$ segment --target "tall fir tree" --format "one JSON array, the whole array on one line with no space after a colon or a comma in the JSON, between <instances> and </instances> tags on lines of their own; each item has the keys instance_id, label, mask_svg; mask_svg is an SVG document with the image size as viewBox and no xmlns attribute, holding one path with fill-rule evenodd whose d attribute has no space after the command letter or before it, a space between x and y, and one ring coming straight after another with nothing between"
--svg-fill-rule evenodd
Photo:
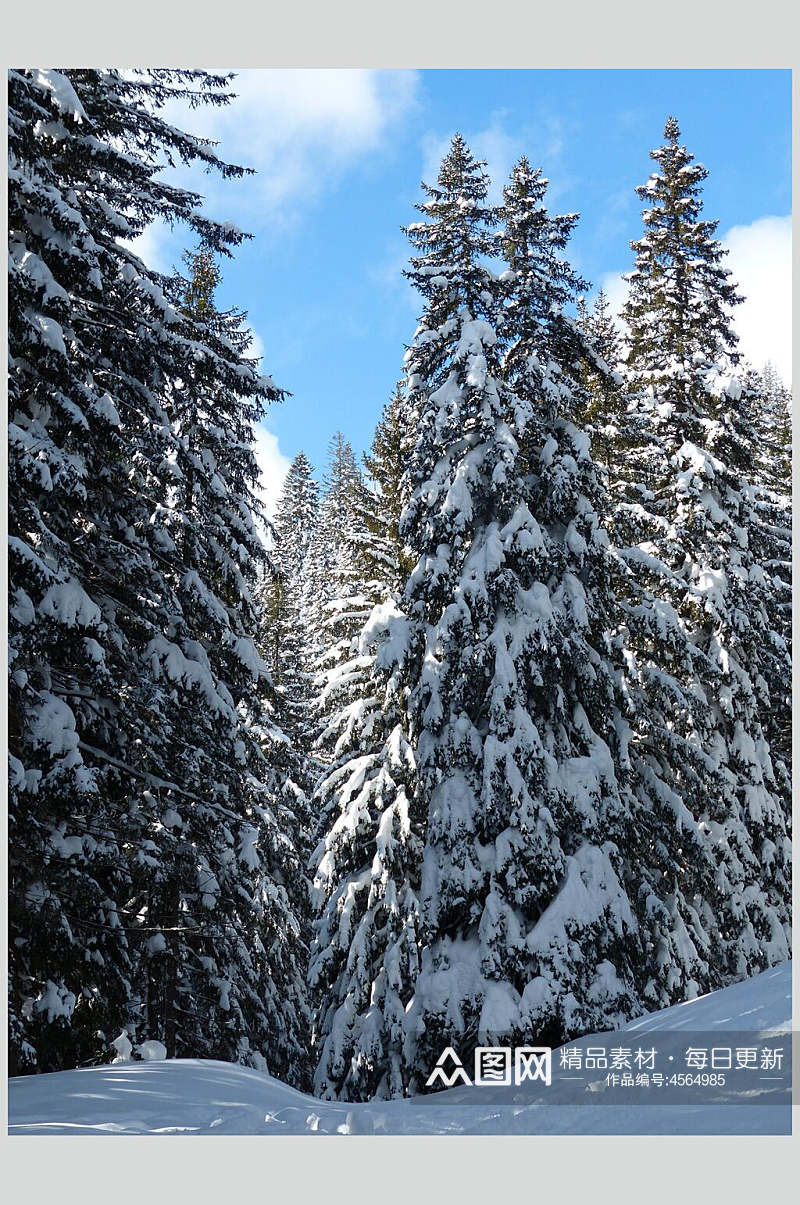
<instances>
[{"instance_id":1,"label":"tall fir tree","mask_svg":"<svg viewBox=\"0 0 800 1205\"><path fill-rule=\"evenodd\" d=\"M757 468L760 481L786 497L791 493L792 425L792 395L772 363L767 361L760 373L754 373L751 382L751 392L758 396L759 406L753 417L758 429L759 440Z\"/></svg>"},{"instance_id":2,"label":"tall fir tree","mask_svg":"<svg viewBox=\"0 0 800 1205\"><path fill-rule=\"evenodd\" d=\"M183 72L125 79L113 72L14 71L9 74L9 149L10 485L14 501L9 513L11 606L10 653L11 781L10 818L13 849L10 870L12 1062L20 1069L64 1067L99 1055L127 1015L138 949L121 913L131 882L123 850L144 840L140 820L128 812L128 799L141 791L141 780L114 762L135 763L151 730L146 685L131 670L158 621L164 590L153 501L143 493L172 449L168 420L159 397L164 368L176 363L175 313L161 285L117 240L133 237L157 216L189 223L224 247L225 232L195 215L198 198L155 178L156 144L177 159L211 162L211 148L165 126L153 110L176 95L224 101L224 80Z\"/></svg>"},{"instance_id":3,"label":"tall fir tree","mask_svg":"<svg viewBox=\"0 0 800 1205\"><path fill-rule=\"evenodd\" d=\"M364 455L364 464L373 489L365 504L363 545L369 562L367 575L384 585L378 587L380 593L396 594L411 567L399 530L400 519L405 503L403 485L407 458L415 443L409 400L402 382L398 382L377 423L370 451Z\"/></svg>"},{"instance_id":4,"label":"tall fir tree","mask_svg":"<svg viewBox=\"0 0 800 1205\"><path fill-rule=\"evenodd\" d=\"M745 375L742 402L753 430L753 462L748 474L752 478L750 504L759 520L751 527L750 542L752 552L765 574L765 603L768 608L768 625L784 654L771 662L776 672L769 682L770 706L764 722L770 745L790 774L792 758L792 722L791 679L785 672L792 649L792 465L791 394L772 364L767 363L761 373L749 368Z\"/></svg>"},{"instance_id":5,"label":"tall fir tree","mask_svg":"<svg viewBox=\"0 0 800 1205\"><path fill-rule=\"evenodd\" d=\"M338 430L330 441L319 506L319 520L314 531L309 551L309 576L312 605L309 636L315 655L319 658L335 641L331 627L331 605L338 595L347 594L355 583L356 575L352 559L353 548L348 535L354 524L362 481L360 471L350 443Z\"/></svg>"},{"instance_id":6,"label":"tall fir tree","mask_svg":"<svg viewBox=\"0 0 800 1205\"><path fill-rule=\"evenodd\" d=\"M317 1090L351 1099L419 1090L444 1045L455 1044L466 1055L474 1046L536 1035L551 1040L627 1014L633 1006L630 963L634 922L619 876L620 802L610 747L589 718L614 709L613 675L593 641L593 624L602 627L599 585L604 542L590 500L594 481L587 439L557 409L571 409L581 343L576 328L560 311L574 279L564 267L549 273L547 239L565 237L575 218L551 219L539 212L538 179L523 161L506 193L506 242L511 270L499 279L489 266L500 250L483 167L457 135L420 209L426 219L407 228L414 250L409 275L427 302L408 358L408 385L417 438L403 483L408 498L399 533L416 559L397 608L378 609L362 639L376 645L374 688L361 720L372 740L336 771L334 819L320 848L316 883L321 910L312 957L312 981L325 988L318 1024Z\"/></svg>"},{"instance_id":7,"label":"tall fir tree","mask_svg":"<svg viewBox=\"0 0 800 1205\"><path fill-rule=\"evenodd\" d=\"M172 127L158 112L170 100L227 104L227 78L194 71L24 70L9 76L11 573L10 690L11 739L10 868L12 1062L17 1070L49 1069L102 1060L120 1030L165 1041L169 1052L204 1053L258 1063L274 1047L273 1068L286 1072L301 1058L304 1027L290 905L280 879L292 860L274 810L254 703L263 668L253 646L251 596L257 548L252 516L255 463L249 448L253 421L280 392L245 355L247 339L237 320L196 308L207 288L197 273L195 292L148 269L127 244L157 218L189 227L210 251L227 254L245 236L202 215L199 196L162 179L162 160L200 162L230 178L243 172L218 160L211 144Z\"/></svg>"},{"instance_id":8,"label":"tall fir tree","mask_svg":"<svg viewBox=\"0 0 800 1205\"><path fill-rule=\"evenodd\" d=\"M373 668L373 657L360 647L360 635L374 608L396 599L401 588L405 553L399 532L402 480L410 440L404 420L407 404L404 393L398 388L379 419L371 449L363 458L370 481L358 472L349 445L335 445L324 509L327 513L326 547L333 552L329 584L333 597L327 602L327 646L319 662L317 711L319 722L317 751L327 768L317 790L320 834L327 823L327 789L332 769L354 750L351 744Z\"/></svg>"},{"instance_id":9,"label":"tall fir tree","mask_svg":"<svg viewBox=\"0 0 800 1205\"><path fill-rule=\"evenodd\" d=\"M404 548L399 533L403 476L409 441L405 391L398 385L379 420L370 452L363 458L373 489L362 487L352 510L351 549L363 583L363 601L370 610L366 624L362 622L335 664L325 673L321 703L325 721L317 745L326 766L314 792L319 844L311 863L317 870L318 901L325 900L325 883L330 882L328 847L361 842L363 824L346 804L354 767L377 766L383 741L390 730L393 708L375 665L376 632L383 631L393 613L403 574ZM337 963L350 938L346 931L334 937L330 928L339 914L331 908L317 923L310 970L310 989L316 1017L316 1042L326 1044L328 1053L338 1063L344 1034L359 1022L350 998L341 1009L331 998L331 962ZM368 908L360 921L356 942L380 943L382 935L371 930L383 928L379 888L376 910ZM416 959L416 946L413 931L395 947L395 958ZM394 1072L381 1087L384 1094L402 1090L402 1079ZM316 1084L319 1090L332 1094L326 1066L317 1072ZM408 756L399 743L396 769L408 769ZM386 791L385 770L366 790ZM394 996L391 1002L397 1024L401 1024L401 1002ZM346 893L353 890L349 882L340 885L345 894L342 907L347 910ZM391 833L387 831L386 842L395 842Z\"/></svg>"},{"instance_id":10,"label":"tall fir tree","mask_svg":"<svg viewBox=\"0 0 800 1205\"><path fill-rule=\"evenodd\" d=\"M700 185L707 173L679 142L677 121L668 119L664 145L651 153L660 168L638 192L647 205L625 316L629 329L628 384L636 393L628 452L620 461L612 530L622 572L617 579L622 619L619 634L632 734L629 749L638 804L632 862L638 869L637 913L647 937L641 987L648 1007L658 1007L746 976L788 955L788 776L766 736L774 686L790 674L785 647L770 624L772 586L760 560L762 521L752 480L756 436L745 391L734 370L736 338L728 311L739 299L723 263L725 250L712 238L717 225L701 218Z\"/></svg>"},{"instance_id":11,"label":"tall fir tree","mask_svg":"<svg viewBox=\"0 0 800 1205\"><path fill-rule=\"evenodd\" d=\"M268 757L280 770L280 792L293 825L294 843L304 869L313 844L312 793L319 766L312 748L316 733L315 716L314 651L308 634L314 607L311 558L319 516L318 488L308 457L301 450L289 467L270 527L270 555L256 591L256 603L259 614L259 647L270 669L271 682L264 699L274 726ZM306 942L311 885L297 866L292 869L303 889L296 896ZM307 955L303 960L303 977L307 968Z\"/></svg>"},{"instance_id":12,"label":"tall fir tree","mask_svg":"<svg viewBox=\"0 0 800 1205\"><path fill-rule=\"evenodd\" d=\"M665 143L650 154L659 167L636 192L647 207L643 212L644 236L631 245L636 254L633 272L628 274L629 293L623 310L629 348L627 362L635 379L662 386L674 395L692 387L692 366L701 362L718 363L722 357L738 362L737 339L730 318L730 308L742 301L723 263L727 251L714 237L719 222L702 218L702 184L709 173L679 141L680 129L675 117L668 117L664 132Z\"/></svg>"},{"instance_id":13,"label":"tall fir tree","mask_svg":"<svg viewBox=\"0 0 800 1205\"><path fill-rule=\"evenodd\" d=\"M607 294L600 288L590 311L584 298L579 299L577 324L584 337L589 354L583 357L583 384L587 401L585 411L577 417L591 436L593 458L608 471L612 469L618 456L624 455L628 425L627 411L628 395L622 386L621 365L623 350L621 334L613 316Z\"/></svg>"},{"instance_id":14,"label":"tall fir tree","mask_svg":"<svg viewBox=\"0 0 800 1205\"><path fill-rule=\"evenodd\" d=\"M302 450L292 462L286 476L271 526L271 563L260 584L259 601L261 612L262 646L282 703L282 726L300 754L307 757L313 733L313 722L309 712L313 699L313 681L314 669L308 638L315 602L312 575L312 557L319 520L319 488L313 476L313 467Z\"/></svg>"},{"instance_id":15,"label":"tall fir tree","mask_svg":"<svg viewBox=\"0 0 800 1205\"><path fill-rule=\"evenodd\" d=\"M372 604L366 594L368 567L361 538L366 531L365 518L368 506L365 483L351 446L340 431L332 437L320 508L320 520L312 543L309 572L312 594L310 641L315 660L315 684L316 742L324 762L328 743L330 717L338 711L346 685L342 680L342 667L350 662L354 649L354 642L369 613Z\"/></svg>"},{"instance_id":16,"label":"tall fir tree","mask_svg":"<svg viewBox=\"0 0 800 1205\"><path fill-rule=\"evenodd\" d=\"M205 786L224 807L222 815L198 807L183 825L173 824L147 905L151 921L165 891L185 937L167 938L157 981L155 1019L151 1001L154 975L149 974L147 1023L162 1029L168 1053L208 1051L235 1061L261 1063L268 1048L271 1067L293 1078L303 1077L307 1026L304 983L307 899L300 847L305 820L304 795L287 784L286 737L273 722L268 669L256 649L258 617L253 593L266 555L256 523L258 468L253 447L254 426L263 414L263 396L280 396L269 379L258 377L255 362L246 358L251 339L243 312L218 310L215 296L221 274L211 251L203 248L187 257L188 277L177 276L171 284L198 344L179 378L169 381L167 406L178 448L171 472L175 484L164 519L179 554L173 587L182 620L172 617L168 641L151 642L152 667L169 679L183 678L207 695L212 682L225 707L198 714L196 689L168 697L161 728L175 740L167 755L174 774L200 796ZM258 386L249 397L242 381L249 371ZM208 1008L218 992L219 1016ZM184 668L186 655L200 668Z\"/></svg>"}]
</instances>

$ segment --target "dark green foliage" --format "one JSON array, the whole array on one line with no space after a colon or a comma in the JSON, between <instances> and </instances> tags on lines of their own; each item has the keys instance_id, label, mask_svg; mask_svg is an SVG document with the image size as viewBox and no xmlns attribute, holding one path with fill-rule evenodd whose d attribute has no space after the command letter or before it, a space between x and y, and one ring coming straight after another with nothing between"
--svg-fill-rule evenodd
<instances>
[{"instance_id":1,"label":"dark green foliage","mask_svg":"<svg viewBox=\"0 0 800 1205\"><path fill-rule=\"evenodd\" d=\"M713 363L726 354L737 362L736 341L729 314L730 308L741 301L723 263L726 251L714 238L718 223L702 218L701 186L709 172L679 143L680 131L677 121L671 116L664 127L665 144L649 153L660 169L635 191L647 207L643 212L644 236L631 245L636 253L634 270L629 274L629 296L622 314L628 328L628 364L638 380L649 382L670 379L675 363L688 364L698 355Z\"/></svg>"},{"instance_id":2,"label":"dark green foliage","mask_svg":"<svg viewBox=\"0 0 800 1205\"><path fill-rule=\"evenodd\" d=\"M626 310L630 341L626 385L634 397L628 411L627 446L615 469L610 526L622 573L615 583L621 619L617 638L625 679L631 737L629 748L637 804L636 843L631 852L640 922L648 940L642 970L644 998L652 1008L725 985L787 956L789 783L779 747L770 747L771 713L790 674L787 649L774 625L774 587L766 567L769 521L756 483L754 399L747 381L734 376L737 357L729 309L739 297L722 264L724 249L712 238L717 225L701 218L700 184L707 173L678 142L677 122L668 119L665 145L652 153L662 170L637 192L648 203Z\"/></svg>"},{"instance_id":3,"label":"dark green foliage","mask_svg":"<svg viewBox=\"0 0 800 1205\"><path fill-rule=\"evenodd\" d=\"M31 71L10 74L11 597L11 1004L16 1068L50 1069L104 1059L120 1030L163 1041L169 1053L205 1054L259 1063L266 1051L276 1069L295 1074L303 1061L302 935L293 913L292 830L263 750L268 725L260 702L267 670L255 651L252 591L262 550L254 525L253 425L281 392L245 356L249 339L240 315L214 309L215 252L227 254L244 236L200 215L200 197L160 180L159 163L202 161L229 177L244 170L218 162L210 145L166 124L157 111L170 98L226 103L226 79L201 72ZM156 218L184 223L204 240L186 280L155 275L120 239L132 239Z\"/></svg>"}]
</instances>

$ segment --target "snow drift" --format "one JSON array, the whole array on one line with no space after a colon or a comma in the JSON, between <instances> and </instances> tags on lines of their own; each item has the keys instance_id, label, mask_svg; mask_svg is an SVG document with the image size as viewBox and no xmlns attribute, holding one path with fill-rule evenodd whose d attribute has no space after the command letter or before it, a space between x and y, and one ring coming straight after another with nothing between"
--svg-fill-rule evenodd
<instances>
[{"instance_id":1,"label":"snow drift","mask_svg":"<svg viewBox=\"0 0 800 1205\"><path fill-rule=\"evenodd\" d=\"M480 1088L455 1088L432 1097L362 1104L330 1103L301 1093L266 1074L223 1062L192 1060L132 1062L10 1080L9 1129L10 1134L510 1134L671 1133L676 1134L791 1133L791 1113L789 1105L739 1104L706 1102L692 1105L582 1105L547 1104L547 1097L528 1105L488 1103ZM644 1016L616 1032L630 1042L655 1034L679 1031L709 1034L743 1032L773 1036L791 1032L791 962L723 990Z\"/></svg>"}]
</instances>

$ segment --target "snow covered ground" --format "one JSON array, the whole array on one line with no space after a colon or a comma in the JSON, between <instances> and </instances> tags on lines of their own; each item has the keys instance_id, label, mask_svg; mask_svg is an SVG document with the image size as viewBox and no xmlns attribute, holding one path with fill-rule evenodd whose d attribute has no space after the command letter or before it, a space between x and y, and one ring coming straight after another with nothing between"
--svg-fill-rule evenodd
<instances>
[{"instance_id":1,"label":"snow covered ground","mask_svg":"<svg viewBox=\"0 0 800 1205\"><path fill-rule=\"evenodd\" d=\"M713 1104L709 1092L700 1104L557 1104L564 1091L555 1072L552 1088L543 1088L532 1103L503 1103L498 1089L456 1087L433 1098L368 1104L333 1104L302 1094L265 1074L227 1063L195 1060L126 1063L10 1080L8 1129L11 1134L587 1134L708 1134L791 1133L789 1105L727 1104L724 1090ZM722 1045L726 1034L779 1035L791 1030L791 963L787 963L723 990L641 1018L614 1034L581 1039L579 1044L634 1045L644 1038L650 1046L668 1034L718 1034ZM769 1091L761 1082L753 1080L755 1092Z\"/></svg>"}]
</instances>

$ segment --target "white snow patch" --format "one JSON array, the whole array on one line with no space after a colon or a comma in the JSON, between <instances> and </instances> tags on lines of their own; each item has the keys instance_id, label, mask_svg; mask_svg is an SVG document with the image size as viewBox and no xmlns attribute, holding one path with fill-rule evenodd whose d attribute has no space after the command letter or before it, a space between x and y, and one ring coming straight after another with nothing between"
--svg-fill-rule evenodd
<instances>
[{"instance_id":1,"label":"white snow patch","mask_svg":"<svg viewBox=\"0 0 800 1205\"><path fill-rule=\"evenodd\" d=\"M114 1065L14 1078L9 1081L9 1133L14 1134L334 1134L357 1133L417 1134L668 1134L790 1133L790 1106L736 1103L722 1092L691 1107L555 1103L558 1082L544 1091L551 1095L533 1103L513 1103L513 1088L508 1104L486 1101L481 1088L457 1087L432 1097L358 1104L323 1101L295 1090L263 1072L218 1061L184 1060L129 1061L133 1047L124 1032L112 1044L118 1053ZM640 1018L615 1033L584 1036L581 1043L630 1046L646 1036L648 1045L659 1032L709 1033L730 1031L773 1036L791 1031L791 963L787 962L725 989ZM536 981L526 988L526 997L537 995ZM553 1063L558 1066L559 1052L553 1052Z\"/></svg>"}]
</instances>

